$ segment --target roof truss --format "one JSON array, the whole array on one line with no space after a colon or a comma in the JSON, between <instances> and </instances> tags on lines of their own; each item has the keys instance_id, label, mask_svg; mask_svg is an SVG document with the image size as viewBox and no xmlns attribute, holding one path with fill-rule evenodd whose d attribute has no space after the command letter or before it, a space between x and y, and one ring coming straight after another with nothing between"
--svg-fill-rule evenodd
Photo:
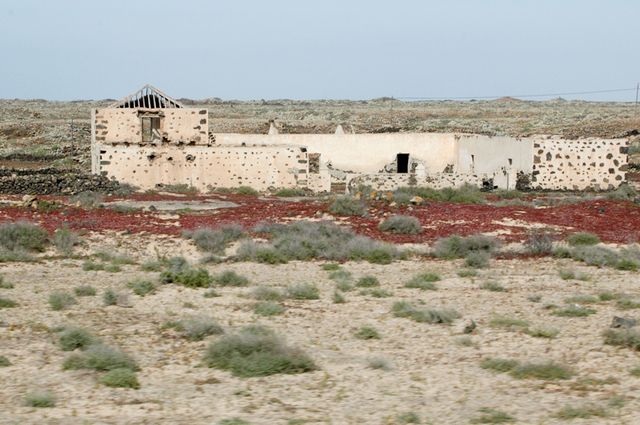
<instances>
[{"instance_id":1,"label":"roof truss","mask_svg":"<svg viewBox=\"0 0 640 425\"><path fill-rule=\"evenodd\" d=\"M185 108L182 104L151 85L147 84L135 93L133 93L110 106L110 108L141 108L150 109L173 108Z\"/></svg>"}]
</instances>

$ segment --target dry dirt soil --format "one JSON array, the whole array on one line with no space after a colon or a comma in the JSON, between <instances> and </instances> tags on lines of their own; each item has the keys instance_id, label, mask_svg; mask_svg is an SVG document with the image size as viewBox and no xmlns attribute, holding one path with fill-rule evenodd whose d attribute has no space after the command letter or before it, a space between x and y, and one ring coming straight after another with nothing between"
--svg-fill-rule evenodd
<instances>
[{"instance_id":1,"label":"dry dirt soil","mask_svg":"<svg viewBox=\"0 0 640 425\"><path fill-rule=\"evenodd\" d=\"M521 260L493 260L490 268L482 270L477 278L459 277L460 261L414 260L382 265L354 262L341 265L357 278L366 275L376 276L390 296L377 299L359 288L345 293L347 302L339 305L332 301L335 284L318 262L295 262L277 266L249 263L206 265L211 274L233 269L251 280L249 287L218 287L219 298L204 298L205 289L191 289L170 284L160 286L156 292L142 297L132 294L126 283L135 278L158 279L158 273L141 271L139 264L158 255L183 255L194 262L201 255L182 238L131 234L87 235L81 255L101 249L116 250L132 256L138 264L123 266L122 272L83 271L80 259L47 259L37 263L5 263L0 274L15 287L0 290L0 296L15 300L19 306L0 310L0 350L13 364L0 370L0 424L215 424L225 419L238 418L254 424L402 424L411 411L424 424L464 424L480 417L482 408L498 409L523 424L566 423L555 416L562 407L602 406L609 416L575 420L571 423L640 424L640 379L629 372L640 364L637 352L603 344L602 332L608 328L614 315L637 316L636 311L620 311L613 300L591 304L596 313L586 317L565 318L553 315L551 305L563 305L566 297L612 291L640 297L638 273L588 267L568 260L539 259ZM306 351L318 365L317 371L293 375L276 375L258 378L237 378L226 372L202 366L204 347L221 336L211 336L200 342L190 342L162 324L194 315L213 316L227 333L254 322L267 325L286 338L289 343ZM64 371L61 364L68 353L61 351L52 328L64 323L86 327L106 342L131 354L141 365L139 390L104 387L98 383L96 371ZM254 301L248 295L254 285L281 287L302 282L316 284L320 290L320 300L284 301L285 314L262 318L253 313ZM576 374L569 380L520 379L480 368L480 361L491 356L530 362L550 360L569 366ZM463 316L450 325L420 323L391 314L392 303L403 300L436 308L453 308ZM99 291L96 297L78 297L78 303L63 311L52 311L46 299L52 291L72 291L77 285L92 285ZM497 315L529 321L531 326L555 327L560 333L553 339L531 337L520 329L494 328L489 323ZM55 392L57 406L44 410L24 406L24 394L41 388ZM433 272L442 275L435 291L404 288L404 283L416 273ZM101 294L109 288L129 295L128 306L103 306ZM354 332L363 325L375 326L382 338L369 340L356 339ZM558 269L569 268L589 275L588 281L561 280ZM372 369L367 362L373 357L384 357L390 365L388 370ZM504 293L480 288L489 279L505 287ZM478 326L467 336L462 329L474 319Z\"/></svg>"}]
</instances>

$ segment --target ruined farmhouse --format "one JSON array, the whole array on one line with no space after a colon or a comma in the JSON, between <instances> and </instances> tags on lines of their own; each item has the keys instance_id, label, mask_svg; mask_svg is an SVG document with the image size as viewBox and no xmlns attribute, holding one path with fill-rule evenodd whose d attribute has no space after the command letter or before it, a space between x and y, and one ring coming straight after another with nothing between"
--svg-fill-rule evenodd
<instances>
[{"instance_id":1,"label":"ruined farmhouse","mask_svg":"<svg viewBox=\"0 0 640 425\"><path fill-rule=\"evenodd\" d=\"M275 188L302 188L317 192L343 192L363 184L381 190L392 190L400 186L453 187L469 184L488 189L587 190L609 190L618 187L626 178L628 140L591 138L568 140L552 135L541 135L521 138L450 133L396 133L346 134L340 125L334 134L280 134L273 125L267 134L236 134L210 132L207 109L189 108L149 85L107 107L92 110L92 171L146 189L184 183L204 191L214 188L248 186L260 191Z\"/></svg>"}]
</instances>

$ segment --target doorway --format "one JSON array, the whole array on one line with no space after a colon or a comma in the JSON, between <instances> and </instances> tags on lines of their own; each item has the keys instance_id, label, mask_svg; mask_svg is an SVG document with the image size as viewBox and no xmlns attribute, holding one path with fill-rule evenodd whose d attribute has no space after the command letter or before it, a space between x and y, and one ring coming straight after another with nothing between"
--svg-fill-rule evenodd
<instances>
[{"instance_id":1,"label":"doorway","mask_svg":"<svg viewBox=\"0 0 640 425\"><path fill-rule=\"evenodd\" d=\"M397 173L408 173L409 161L409 154L407 153L398 153L396 158L397 166Z\"/></svg>"}]
</instances>

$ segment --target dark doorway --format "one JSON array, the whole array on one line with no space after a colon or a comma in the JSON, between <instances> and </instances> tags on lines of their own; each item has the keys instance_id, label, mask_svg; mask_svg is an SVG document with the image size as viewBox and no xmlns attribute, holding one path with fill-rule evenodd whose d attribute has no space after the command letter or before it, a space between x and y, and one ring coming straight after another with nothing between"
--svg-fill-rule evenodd
<instances>
[{"instance_id":1,"label":"dark doorway","mask_svg":"<svg viewBox=\"0 0 640 425\"><path fill-rule=\"evenodd\" d=\"M407 153L398 153L396 158L397 164L397 173L408 173L409 159L409 154Z\"/></svg>"}]
</instances>

